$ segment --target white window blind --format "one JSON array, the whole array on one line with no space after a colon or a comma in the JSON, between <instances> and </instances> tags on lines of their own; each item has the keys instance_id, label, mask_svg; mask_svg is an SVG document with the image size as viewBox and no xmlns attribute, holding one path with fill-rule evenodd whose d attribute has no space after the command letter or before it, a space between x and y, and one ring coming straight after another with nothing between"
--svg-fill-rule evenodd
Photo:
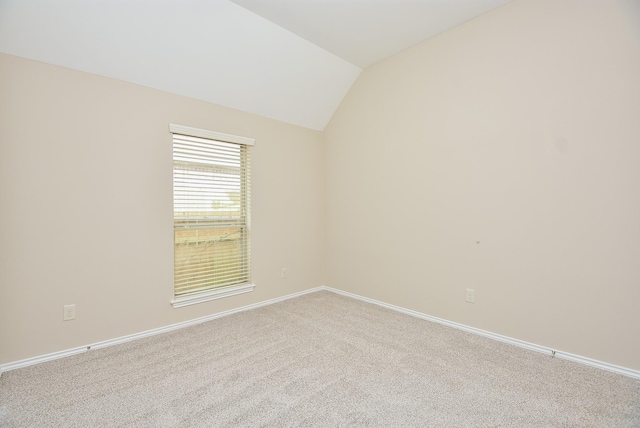
<instances>
[{"instance_id":1,"label":"white window blind","mask_svg":"<svg viewBox=\"0 0 640 428\"><path fill-rule=\"evenodd\" d=\"M173 136L174 237L174 296L181 297L222 288L251 283L250 242L250 145L254 140L174 125L170 125Z\"/></svg>"}]
</instances>

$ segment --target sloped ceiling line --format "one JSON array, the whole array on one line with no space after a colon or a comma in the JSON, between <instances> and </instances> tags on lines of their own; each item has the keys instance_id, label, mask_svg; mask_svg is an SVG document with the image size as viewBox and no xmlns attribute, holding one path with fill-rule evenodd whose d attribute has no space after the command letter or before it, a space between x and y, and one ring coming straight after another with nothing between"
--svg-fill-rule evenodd
<instances>
[{"instance_id":1,"label":"sloped ceiling line","mask_svg":"<svg viewBox=\"0 0 640 428\"><path fill-rule=\"evenodd\" d=\"M374 2L362 0L213 0L205 2L197 0L78 1L74 0L0 0L0 52L19 56L134 83L210 102L316 130L323 130L363 68L448 28L510 1L504 0L381 0Z\"/></svg>"}]
</instances>

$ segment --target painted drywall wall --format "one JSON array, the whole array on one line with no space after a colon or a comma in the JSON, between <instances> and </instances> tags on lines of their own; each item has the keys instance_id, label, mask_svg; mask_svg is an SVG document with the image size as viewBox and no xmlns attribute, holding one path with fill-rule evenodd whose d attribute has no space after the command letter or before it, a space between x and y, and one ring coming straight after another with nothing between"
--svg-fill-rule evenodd
<instances>
[{"instance_id":1,"label":"painted drywall wall","mask_svg":"<svg viewBox=\"0 0 640 428\"><path fill-rule=\"evenodd\" d=\"M327 191L326 285L503 335L634 369L640 369L640 342L638 338L640 285L640 12L630 1L519 0L442 34L367 69L356 82L324 132ZM475 289L475 304L465 303L465 288Z\"/></svg>"},{"instance_id":2,"label":"painted drywall wall","mask_svg":"<svg viewBox=\"0 0 640 428\"><path fill-rule=\"evenodd\" d=\"M215 105L119 81L3 54L0 60L0 364L7 363L160 327L322 285L322 199L322 156L321 133ZM169 122L257 139L252 152L252 239L254 292L177 309L171 307L173 274L172 189L172 146ZM62 322L64 304L76 304L76 320ZM288 267L288 278L280 279L281 267Z\"/></svg>"}]
</instances>

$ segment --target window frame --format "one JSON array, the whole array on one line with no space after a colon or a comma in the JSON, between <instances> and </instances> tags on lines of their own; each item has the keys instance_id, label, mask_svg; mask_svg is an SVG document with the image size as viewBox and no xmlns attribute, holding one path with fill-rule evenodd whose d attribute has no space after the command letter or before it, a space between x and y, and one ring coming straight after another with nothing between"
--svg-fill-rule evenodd
<instances>
[{"instance_id":1,"label":"window frame","mask_svg":"<svg viewBox=\"0 0 640 428\"><path fill-rule=\"evenodd\" d=\"M220 286L206 290L182 295L176 295L175 269L176 257L175 234L176 227L175 204L174 196L175 176L172 179L172 204L174 236L174 243L173 247L174 253L174 267L173 298L170 302L174 308L178 308L221 298L228 297L253 291L255 284L252 283L251 276L251 257L249 249L250 245L250 236L249 234L245 243L247 247L246 262L246 266L248 273L249 282L245 284L236 284ZM169 130L172 136L172 153L174 145L174 135L177 134L184 136L201 138L226 143L249 146L248 149L255 144L255 140L251 138L239 136L180 125L174 124L169 124ZM246 198L247 210L244 222L247 233L250 231L250 182L248 183L241 181L241 193L243 198ZM176 163L172 154L172 171L175 167ZM250 151L247 155L247 164L250 164Z\"/></svg>"}]
</instances>

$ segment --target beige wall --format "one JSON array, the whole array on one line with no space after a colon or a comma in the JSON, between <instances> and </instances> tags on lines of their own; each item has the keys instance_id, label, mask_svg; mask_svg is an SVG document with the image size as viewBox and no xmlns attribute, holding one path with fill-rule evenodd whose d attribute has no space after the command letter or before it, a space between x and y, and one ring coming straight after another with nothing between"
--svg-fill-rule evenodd
<instances>
[{"instance_id":1,"label":"beige wall","mask_svg":"<svg viewBox=\"0 0 640 428\"><path fill-rule=\"evenodd\" d=\"M323 192L321 133L156 90L7 55L0 55L0 364L152 329L322 285L322 200L317 196ZM253 278L258 287L251 293L178 309L171 308L173 263L172 204L172 158L169 122L255 138L256 142L252 156L253 178ZM77 320L62 322L62 306L73 303L77 306ZM281 266L290 269L288 279L280 279Z\"/></svg>"},{"instance_id":2,"label":"beige wall","mask_svg":"<svg viewBox=\"0 0 640 428\"><path fill-rule=\"evenodd\" d=\"M326 285L511 337L639 370L640 366L640 309L640 47L640 9L631 2L584 0L518 0L373 66L362 74L325 130L327 185L327 254ZM476 304L465 303L465 288L475 289Z\"/></svg>"}]
</instances>

